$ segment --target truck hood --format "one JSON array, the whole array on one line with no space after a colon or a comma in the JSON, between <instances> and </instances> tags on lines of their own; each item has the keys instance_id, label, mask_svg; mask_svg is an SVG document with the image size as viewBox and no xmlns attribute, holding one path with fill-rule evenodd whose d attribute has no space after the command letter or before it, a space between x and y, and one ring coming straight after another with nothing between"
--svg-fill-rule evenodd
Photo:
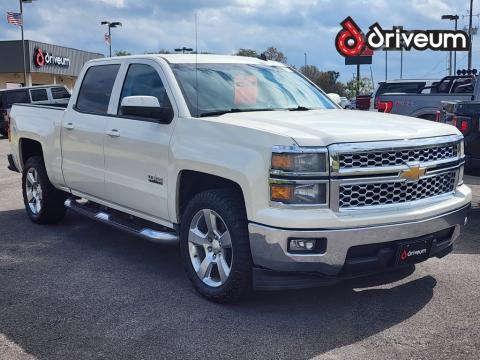
<instances>
[{"instance_id":1,"label":"truck hood","mask_svg":"<svg viewBox=\"0 0 480 360\"><path fill-rule=\"evenodd\" d=\"M365 111L339 110L312 110L295 112L289 111L249 112L227 114L211 119L212 120L238 126L252 128L285 136L291 137L299 146L326 146L338 143L409 139L461 134L455 127L426 120L409 117Z\"/></svg>"}]
</instances>

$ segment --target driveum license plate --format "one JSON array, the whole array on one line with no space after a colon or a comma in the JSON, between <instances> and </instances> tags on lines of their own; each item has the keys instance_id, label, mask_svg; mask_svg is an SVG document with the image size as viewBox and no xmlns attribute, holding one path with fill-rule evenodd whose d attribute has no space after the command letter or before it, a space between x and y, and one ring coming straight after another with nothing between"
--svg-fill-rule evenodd
<instances>
[{"instance_id":1,"label":"driveum license plate","mask_svg":"<svg viewBox=\"0 0 480 360\"><path fill-rule=\"evenodd\" d=\"M418 263L424 261L429 257L431 241L429 238L401 243L400 243L397 250L396 261L396 265L400 266L402 265L413 264Z\"/></svg>"}]
</instances>

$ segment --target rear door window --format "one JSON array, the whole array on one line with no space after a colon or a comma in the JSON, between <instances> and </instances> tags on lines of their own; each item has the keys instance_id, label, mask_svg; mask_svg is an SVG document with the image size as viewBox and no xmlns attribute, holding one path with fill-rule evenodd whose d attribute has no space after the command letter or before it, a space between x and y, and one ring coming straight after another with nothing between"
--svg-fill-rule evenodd
<instances>
[{"instance_id":1,"label":"rear door window","mask_svg":"<svg viewBox=\"0 0 480 360\"><path fill-rule=\"evenodd\" d=\"M411 83L384 83L380 88L377 93L377 96L387 93L418 93L420 89L424 87L426 83L424 82L413 82Z\"/></svg>"},{"instance_id":2,"label":"rear door window","mask_svg":"<svg viewBox=\"0 0 480 360\"><path fill-rule=\"evenodd\" d=\"M75 109L81 112L102 115L106 115L108 110L111 94L120 66L117 64L113 64L109 65L100 65L90 67L84 77L79 93Z\"/></svg>"},{"instance_id":3,"label":"rear door window","mask_svg":"<svg viewBox=\"0 0 480 360\"><path fill-rule=\"evenodd\" d=\"M7 107L9 108L15 103L30 103L30 98L27 90L16 90L14 91L7 91L6 97L7 99Z\"/></svg>"},{"instance_id":4,"label":"rear door window","mask_svg":"<svg viewBox=\"0 0 480 360\"><path fill-rule=\"evenodd\" d=\"M55 88L51 88L52 98L57 100L58 99L68 99L72 96L70 94L65 88L61 87L53 87Z\"/></svg>"},{"instance_id":5,"label":"rear door window","mask_svg":"<svg viewBox=\"0 0 480 360\"><path fill-rule=\"evenodd\" d=\"M33 89L35 90L30 90L31 98L33 102L42 101L47 101L48 99L47 90L45 89Z\"/></svg>"}]
</instances>

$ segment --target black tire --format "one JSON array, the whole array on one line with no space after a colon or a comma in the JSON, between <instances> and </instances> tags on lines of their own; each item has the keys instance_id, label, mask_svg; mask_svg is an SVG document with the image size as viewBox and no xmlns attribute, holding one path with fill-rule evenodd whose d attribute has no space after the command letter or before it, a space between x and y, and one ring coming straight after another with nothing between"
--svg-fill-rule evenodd
<instances>
[{"instance_id":1,"label":"black tire","mask_svg":"<svg viewBox=\"0 0 480 360\"><path fill-rule=\"evenodd\" d=\"M25 165L22 176L22 189L25 208L30 219L37 224L52 224L61 221L65 215L66 209L64 202L67 197L67 194L55 188L49 181L45 167L43 157L39 156L33 156L28 159ZM30 169L35 170L37 175L37 182L40 186L41 190L41 209L36 213L30 208L27 192L27 175Z\"/></svg>"},{"instance_id":2,"label":"black tire","mask_svg":"<svg viewBox=\"0 0 480 360\"><path fill-rule=\"evenodd\" d=\"M252 285L252 260L249 242L248 225L243 198L235 191L228 189L216 189L203 192L195 196L188 204L183 215L180 230L180 245L183 264L188 277L197 291L207 299L220 303L230 303L248 295L251 291ZM230 234L232 254L233 253L230 273L225 283L218 287L207 286L197 275L190 258L188 239L190 227L195 214L204 209L210 209L217 213L223 220Z\"/></svg>"},{"instance_id":3,"label":"black tire","mask_svg":"<svg viewBox=\"0 0 480 360\"><path fill-rule=\"evenodd\" d=\"M0 129L0 135L1 135L6 138L7 136L8 138L8 133L6 129Z\"/></svg>"}]
</instances>

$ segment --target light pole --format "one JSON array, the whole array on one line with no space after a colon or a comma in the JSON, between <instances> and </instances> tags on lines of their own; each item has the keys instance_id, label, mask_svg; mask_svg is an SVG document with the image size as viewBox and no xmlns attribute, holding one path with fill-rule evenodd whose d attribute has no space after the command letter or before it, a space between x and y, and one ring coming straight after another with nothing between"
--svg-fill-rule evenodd
<instances>
[{"instance_id":1,"label":"light pole","mask_svg":"<svg viewBox=\"0 0 480 360\"><path fill-rule=\"evenodd\" d=\"M109 45L109 55L111 58L112 54L112 41L111 32L111 28L115 28L123 25L122 24L121 22L115 22L103 21L102 20L101 25L107 25L108 29Z\"/></svg>"},{"instance_id":2,"label":"light pole","mask_svg":"<svg viewBox=\"0 0 480 360\"><path fill-rule=\"evenodd\" d=\"M468 68L469 70L472 69L472 44L473 46L472 37L472 26L473 6L473 0L470 0L470 4L469 23L469 30L468 28L469 39L470 45L468 55Z\"/></svg>"},{"instance_id":3,"label":"light pole","mask_svg":"<svg viewBox=\"0 0 480 360\"><path fill-rule=\"evenodd\" d=\"M307 54L305 51L304 56L304 66L306 70L307 64Z\"/></svg>"},{"instance_id":4,"label":"light pole","mask_svg":"<svg viewBox=\"0 0 480 360\"><path fill-rule=\"evenodd\" d=\"M403 79L403 46L401 49L401 55L400 70L400 79Z\"/></svg>"},{"instance_id":5,"label":"light pole","mask_svg":"<svg viewBox=\"0 0 480 360\"><path fill-rule=\"evenodd\" d=\"M21 29L22 49L23 64L24 76L24 86L27 86L27 80L26 65L26 61L25 56L26 58L25 50L24 33L24 29L23 8L23 3L32 3L33 0L19 0L20 7L21 21Z\"/></svg>"},{"instance_id":6,"label":"light pole","mask_svg":"<svg viewBox=\"0 0 480 360\"><path fill-rule=\"evenodd\" d=\"M194 50L191 48L181 47L183 48L177 48L173 50L176 52L183 52L181 53L185 54L185 52L191 52Z\"/></svg>"},{"instance_id":7,"label":"light pole","mask_svg":"<svg viewBox=\"0 0 480 360\"><path fill-rule=\"evenodd\" d=\"M450 51L449 58L449 75L451 75L456 73L456 66L457 54L455 50L454 54L454 59L453 72L452 69L452 51ZM455 21L455 31L459 30L458 29L458 22L459 16L457 15L444 15L440 18L443 20L451 20Z\"/></svg>"}]
</instances>

